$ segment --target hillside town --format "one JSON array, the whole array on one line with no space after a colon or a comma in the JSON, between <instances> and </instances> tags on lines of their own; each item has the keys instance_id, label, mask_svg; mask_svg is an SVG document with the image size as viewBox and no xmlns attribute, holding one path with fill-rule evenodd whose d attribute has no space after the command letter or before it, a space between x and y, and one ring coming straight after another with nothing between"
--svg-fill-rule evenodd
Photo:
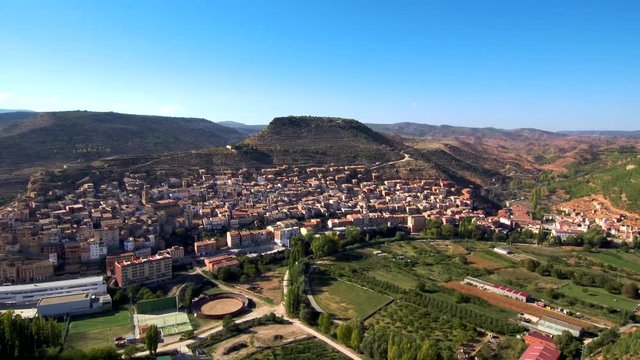
<instances>
[{"instance_id":1,"label":"hillside town","mask_svg":"<svg viewBox=\"0 0 640 360\"><path fill-rule=\"evenodd\" d=\"M55 188L43 193L32 192L0 210L0 280L7 285L51 280L56 275L84 273L96 275L95 265L106 262L106 274L115 277L121 286L134 282L147 282L170 277L170 264L221 255L244 254L250 249L259 252L267 252L288 247L292 236L329 231L343 233L349 227L365 229L393 226L405 228L411 233L421 233L427 220L436 220L446 224L458 224L461 219L469 218L486 233L507 232L516 228L529 229L536 233L544 227L563 241L569 235L584 233L593 225L599 225L622 240L630 241L640 233L638 228L623 224L624 219L590 217L590 213L566 210L563 215L554 216L543 223L532 218L526 206L516 203L492 216L486 216L484 210L474 209L471 188L462 188L448 181L434 180L380 180L380 175L362 166L293 167L281 166L251 173L245 170L209 174L203 170L182 178L174 178L159 172L151 182L145 174L128 174L119 182L93 183L89 181L78 183L75 191L67 193ZM150 279L122 280L121 275L125 268L165 262ZM166 241L177 234L189 234L194 246L165 246ZM209 261L210 264L230 262Z\"/></svg>"},{"instance_id":2,"label":"hillside town","mask_svg":"<svg viewBox=\"0 0 640 360\"><path fill-rule=\"evenodd\" d=\"M3 308L16 309L26 316L63 317L72 308L75 316L112 310L112 301L106 286L118 288L157 284L172 280L177 265L197 266L216 275L224 268L240 266L240 256L282 252L292 246L291 239L297 236L332 233L342 240L350 228L368 231L389 228L422 236L435 222L441 226L457 226L470 221L486 240L498 234L507 240L511 233L537 233L542 231L561 242L587 232L594 225L600 226L620 241L632 240L639 230L622 222L626 219L596 217L598 212L584 212L566 207L556 215L546 215L544 221L534 220L526 204L515 201L491 216L474 206L474 189L438 179L408 179L384 180L378 172L363 166L292 167L281 166L253 171L228 170L212 175L202 169L179 179L160 171L153 174L127 173L121 181L91 181L87 178L77 183L75 190L68 192L53 187L45 192L31 192L0 210L0 279L4 285L0 289L0 303ZM532 299L528 293L472 277L466 277L462 283L525 303ZM573 331L577 326L544 316L525 326L548 334L559 335L566 330L579 337L582 331ZM174 326L182 332L192 329L188 318L182 315ZM511 250L496 248L495 252L512 258ZM135 337L143 338L146 327L136 328ZM165 335L177 330L166 327L162 330ZM524 242L536 243L532 237Z\"/></svg>"}]
</instances>

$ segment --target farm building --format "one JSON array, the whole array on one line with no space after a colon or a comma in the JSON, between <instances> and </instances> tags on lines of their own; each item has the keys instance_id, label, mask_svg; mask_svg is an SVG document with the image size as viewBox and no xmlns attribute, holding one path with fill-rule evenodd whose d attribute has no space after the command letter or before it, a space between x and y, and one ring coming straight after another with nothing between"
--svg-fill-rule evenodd
<instances>
[{"instance_id":1,"label":"farm building","mask_svg":"<svg viewBox=\"0 0 640 360\"><path fill-rule=\"evenodd\" d=\"M552 337L536 332L532 331L530 332L524 336L524 340L526 344L530 345L534 345L538 344L542 345L546 345L553 348L556 348L556 346L553 338Z\"/></svg>"},{"instance_id":2,"label":"farm building","mask_svg":"<svg viewBox=\"0 0 640 360\"><path fill-rule=\"evenodd\" d=\"M507 255L513 254L513 250L512 252L511 250L499 247L496 247L492 250L495 252L500 254Z\"/></svg>"},{"instance_id":3,"label":"farm building","mask_svg":"<svg viewBox=\"0 0 640 360\"><path fill-rule=\"evenodd\" d=\"M530 345L525 352L521 355L520 360L555 360L559 359L560 355L560 351L547 345L539 344Z\"/></svg>"},{"instance_id":4,"label":"farm building","mask_svg":"<svg viewBox=\"0 0 640 360\"><path fill-rule=\"evenodd\" d=\"M479 279L471 277L465 277L464 283L472 285L480 288L483 290L491 292L500 295L515 299L526 303L529 299L529 294L518 290L512 289L503 285L495 284Z\"/></svg>"},{"instance_id":5,"label":"farm building","mask_svg":"<svg viewBox=\"0 0 640 360\"><path fill-rule=\"evenodd\" d=\"M467 276L464 280L464 283L471 285L476 286L484 290L486 290L495 286L495 284L479 279Z\"/></svg>"},{"instance_id":6,"label":"farm building","mask_svg":"<svg viewBox=\"0 0 640 360\"><path fill-rule=\"evenodd\" d=\"M553 335L560 335L564 331L569 331L573 336L578 337L582 334L583 328L580 326L547 316L543 316L539 321L537 325L540 330Z\"/></svg>"}]
</instances>

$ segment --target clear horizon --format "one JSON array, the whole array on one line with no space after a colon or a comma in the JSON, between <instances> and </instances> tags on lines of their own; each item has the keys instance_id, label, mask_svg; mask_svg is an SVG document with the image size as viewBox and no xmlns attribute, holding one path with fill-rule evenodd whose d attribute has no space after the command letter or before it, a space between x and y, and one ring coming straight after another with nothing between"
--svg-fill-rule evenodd
<instances>
[{"instance_id":1,"label":"clear horizon","mask_svg":"<svg viewBox=\"0 0 640 360\"><path fill-rule=\"evenodd\" d=\"M0 2L0 36L5 54L0 59L0 108L16 108L40 111L82 110L206 118L213 121L236 121L248 124L267 124L273 117L300 114L353 118L366 123L418 122L428 124L511 129L527 127L556 131L583 130L637 130L640 122L640 28L640 2L636 1L472 1L406 1L398 3L353 0L306 3L283 1L224 2L191 1L183 2L153 1L93 3L77 1Z\"/></svg>"}]
</instances>

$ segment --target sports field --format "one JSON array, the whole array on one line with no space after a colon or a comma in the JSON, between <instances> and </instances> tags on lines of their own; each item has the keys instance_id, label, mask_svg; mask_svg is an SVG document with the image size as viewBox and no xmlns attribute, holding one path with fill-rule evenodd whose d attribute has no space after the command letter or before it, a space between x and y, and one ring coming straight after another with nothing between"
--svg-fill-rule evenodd
<instances>
[{"instance_id":1,"label":"sports field","mask_svg":"<svg viewBox=\"0 0 640 360\"><path fill-rule=\"evenodd\" d=\"M161 331L163 336L171 335L191 330L193 329L187 314L182 312L174 312L161 315L153 315L137 314L137 327L145 325L156 325Z\"/></svg>"},{"instance_id":2,"label":"sports field","mask_svg":"<svg viewBox=\"0 0 640 360\"><path fill-rule=\"evenodd\" d=\"M116 326L131 325L131 317L128 310L121 310L98 315L73 318L71 322L69 331L70 333L91 331L103 329Z\"/></svg>"}]
</instances>

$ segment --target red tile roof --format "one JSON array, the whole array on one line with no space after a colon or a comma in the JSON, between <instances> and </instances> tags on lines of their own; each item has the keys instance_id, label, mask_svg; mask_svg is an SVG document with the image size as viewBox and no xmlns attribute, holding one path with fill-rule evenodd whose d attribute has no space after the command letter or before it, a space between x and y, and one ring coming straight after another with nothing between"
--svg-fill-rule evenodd
<instances>
[{"instance_id":1,"label":"red tile roof","mask_svg":"<svg viewBox=\"0 0 640 360\"><path fill-rule=\"evenodd\" d=\"M534 345L530 345L520 358L520 360L558 360L560 356L560 351L549 346L540 344L536 344Z\"/></svg>"}]
</instances>

